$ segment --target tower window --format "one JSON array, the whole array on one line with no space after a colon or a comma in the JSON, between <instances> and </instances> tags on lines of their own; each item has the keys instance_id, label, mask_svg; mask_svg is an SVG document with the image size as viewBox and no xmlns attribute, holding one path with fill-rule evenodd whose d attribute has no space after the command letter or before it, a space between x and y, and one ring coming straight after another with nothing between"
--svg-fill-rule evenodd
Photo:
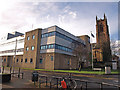
<instances>
[{"instance_id":1,"label":"tower window","mask_svg":"<svg viewBox=\"0 0 120 90\"><path fill-rule=\"evenodd\" d=\"M100 31L103 32L103 25L101 23L100 27Z\"/></svg>"}]
</instances>

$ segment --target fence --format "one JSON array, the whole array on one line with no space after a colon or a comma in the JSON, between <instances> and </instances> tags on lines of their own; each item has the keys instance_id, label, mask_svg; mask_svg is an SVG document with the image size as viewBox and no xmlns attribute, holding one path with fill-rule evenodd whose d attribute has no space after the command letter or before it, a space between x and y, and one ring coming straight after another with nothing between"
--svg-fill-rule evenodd
<instances>
[{"instance_id":1,"label":"fence","mask_svg":"<svg viewBox=\"0 0 120 90\"><path fill-rule=\"evenodd\" d=\"M95 87L90 87L89 83L90 84L96 85L94 84L98 85L97 89L98 88L101 90L105 89L106 88L112 88L110 87L115 88L116 88L120 89L120 86L118 85L110 84L103 82L94 82L85 80L77 79L71 79L73 80L77 83L77 87L75 88L79 88L83 89L83 88L87 90L89 88L93 88ZM45 83L45 87L52 88L52 87L55 88L60 88L62 79L63 77L50 76L44 75L40 75L39 73L39 80L38 81L39 85L38 83L39 86L37 87L41 88L41 84L44 83ZM65 80L68 80L68 78L65 78Z\"/></svg>"},{"instance_id":2,"label":"fence","mask_svg":"<svg viewBox=\"0 0 120 90\"><path fill-rule=\"evenodd\" d=\"M7 72L8 73L12 74L11 75L11 76L21 78L23 79L23 74L25 73L21 73L21 69L19 68L18 67L18 71L19 72L15 73L15 68L14 70L12 67L8 68L6 67L8 69ZM5 72L5 68L3 65L2 69L2 73L4 73ZM13 71L12 73L12 69L13 69Z\"/></svg>"}]
</instances>

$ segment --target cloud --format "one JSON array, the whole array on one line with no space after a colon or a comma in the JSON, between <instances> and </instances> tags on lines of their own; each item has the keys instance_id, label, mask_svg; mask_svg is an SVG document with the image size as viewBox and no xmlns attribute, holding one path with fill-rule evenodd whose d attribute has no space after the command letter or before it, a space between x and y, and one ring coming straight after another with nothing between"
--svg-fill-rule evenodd
<instances>
[{"instance_id":1,"label":"cloud","mask_svg":"<svg viewBox=\"0 0 120 90\"><path fill-rule=\"evenodd\" d=\"M76 18L76 14L77 16L76 12L69 12L70 15L74 18Z\"/></svg>"},{"instance_id":2,"label":"cloud","mask_svg":"<svg viewBox=\"0 0 120 90\"><path fill-rule=\"evenodd\" d=\"M77 36L82 35L86 35L84 34L90 35L90 31L92 31L95 36L96 29L95 24L96 26L95 18L97 14L99 18L100 17L103 17L104 12L106 12L108 20L108 23L110 27L110 32L112 36L112 33L116 33L118 29L117 28L117 17L116 19L117 14L116 11L113 6L116 6L112 3L59 3L51 2L53 3L45 2L15 2L11 3L3 2L5 3L1 4L0 5L4 5L2 6L0 6L0 29L5 31L4 32L4 33L16 31L24 32L29 31L32 29L38 28L46 28L55 25L57 25L67 31ZM3 34L2 32L0 35ZM102 8L101 6L102 4ZM33 24L33 28L32 27ZM2 8L3 7L5 8ZM94 40L95 42L95 39Z\"/></svg>"}]
</instances>

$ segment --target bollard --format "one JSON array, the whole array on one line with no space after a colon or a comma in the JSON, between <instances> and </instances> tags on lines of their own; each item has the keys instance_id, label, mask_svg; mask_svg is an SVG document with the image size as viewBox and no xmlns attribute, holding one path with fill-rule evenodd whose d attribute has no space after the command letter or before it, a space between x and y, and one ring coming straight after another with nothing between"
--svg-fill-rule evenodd
<instances>
[{"instance_id":1,"label":"bollard","mask_svg":"<svg viewBox=\"0 0 120 90\"><path fill-rule=\"evenodd\" d=\"M10 67L10 75L11 73L12 67Z\"/></svg>"},{"instance_id":2,"label":"bollard","mask_svg":"<svg viewBox=\"0 0 120 90\"><path fill-rule=\"evenodd\" d=\"M41 82L39 78L39 89L41 86Z\"/></svg>"},{"instance_id":3,"label":"bollard","mask_svg":"<svg viewBox=\"0 0 120 90\"><path fill-rule=\"evenodd\" d=\"M3 65L3 69L2 73L4 73L4 67Z\"/></svg>"},{"instance_id":4,"label":"bollard","mask_svg":"<svg viewBox=\"0 0 120 90\"><path fill-rule=\"evenodd\" d=\"M56 78L57 80L57 89L58 87L58 78Z\"/></svg>"},{"instance_id":5,"label":"bollard","mask_svg":"<svg viewBox=\"0 0 120 90\"><path fill-rule=\"evenodd\" d=\"M82 90L82 83L81 85L81 90Z\"/></svg>"},{"instance_id":6,"label":"bollard","mask_svg":"<svg viewBox=\"0 0 120 90\"><path fill-rule=\"evenodd\" d=\"M50 78L50 88L52 88L51 82L52 80Z\"/></svg>"},{"instance_id":7,"label":"bollard","mask_svg":"<svg viewBox=\"0 0 120 90\"><path fill-rule=\"evenodd\" d=\"M100 85L101 90L103 89L103 84L101 82Z\"/></svg>"},{"instance_id":8,"label":"bollard","mask_svg":"<svg viewBox=\"0 0 120 90\"><path fill-rule=\"evenodd\" d=\"M87 81L86 83L86 90L87 90Z\"/></svg>"},{"instance_id":9,"label":"bollard","mask_svg":"<svg viewBox=\"0 0 120 90\"><path fill-rule=\"evenodd\" d=\"M20 78L20 67L18 73L18 78Z\"/></svg>"},{"instance_id":10,"label":"bollard","mask_svg":"<svg viewBox=\"0 0 120 90\"><path fill-rule=\"evenodd\" d=\"M14 67L13 69L13 78L14 76Z\"/></svg>"},{"instance_id":11,"label":"bollard","mask_svg":"<svg viewBox=\"0 0 120 90\"><path fill-rule=\"evenodd\" d=\"M61 77L60 79L60 87L61 85Z\"/></svg>"},{"instance_id":12,"label":"bollard","mask_svg":"<svg viewBox=\"0 0 120 90\"><path fill-rule=\"evenodd\" d=\"M35 80L34 82L34 88L35 86Z\"/></svg>"},{"instance_id":13,"label":"bollard","mask_svg":"<svg viewBox=\"0 0 120 90\"><path fill-rule=\"evenodd\" d=\"M23 78L23 72L22 74L22 80Z\"/></svg>"},{"instance_id":14,"label":"bollard","mask_svg":"<svg viewBox=\"0 0 120 90\"><path fill-rule=\"evenodd\" d=\"M47 75L46 77L46 88L47 86Z\"/></svg>"}]
</instances>

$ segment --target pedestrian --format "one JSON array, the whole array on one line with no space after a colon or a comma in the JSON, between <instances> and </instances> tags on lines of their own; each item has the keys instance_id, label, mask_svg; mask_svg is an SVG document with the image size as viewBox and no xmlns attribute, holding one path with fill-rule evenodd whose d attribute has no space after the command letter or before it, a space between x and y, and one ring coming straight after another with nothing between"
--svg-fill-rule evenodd
<instances>
[{"instance_id":1,"label":"pedestrian","mask_svg":"<svg viewBox=\"0 0 120 90\"><path fill-rule=\"evenodd\" d=\"M66 83L63 77L63 81L62 79L61 84L62 88L66 89L67 87Z\"/></svg>"}]
</instances>

